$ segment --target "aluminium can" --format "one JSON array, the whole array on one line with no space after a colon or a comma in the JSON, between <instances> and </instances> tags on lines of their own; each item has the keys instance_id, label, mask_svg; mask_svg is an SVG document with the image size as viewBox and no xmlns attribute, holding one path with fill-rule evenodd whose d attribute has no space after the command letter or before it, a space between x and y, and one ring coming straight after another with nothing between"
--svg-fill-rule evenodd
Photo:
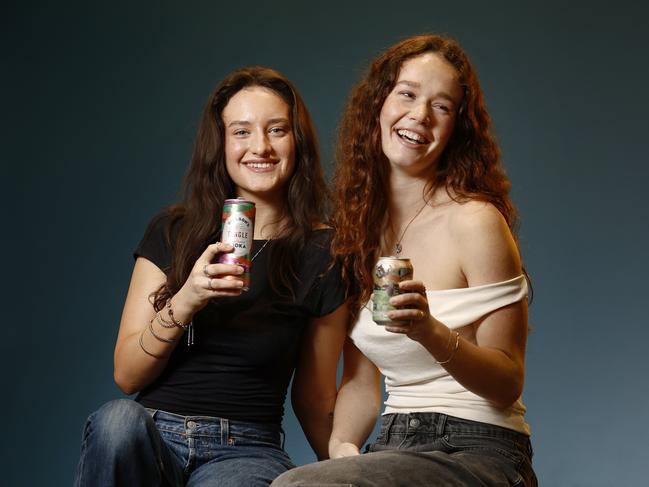
<instances>
[{"instance_id":1,"label":"aluminium can","mask_svg":"<svg viewBox=\"0 0 649 487\"><path fill-rule=\"evenodd\" d=\"M244 272L240 277L244 283L243 290L248 290L250 285L251 255L253 242L255 215L256 210L255 203L241 198L225 200L221 220L221 241L229 244L234 247L234 251L230 253L224 253L219 255L218 262L222 263L238 265L244 268Z\"/></svg>"},{"instance_id":2,"label":"aluminium can","mask_svg":"<svg viewBox=\"0 0 649 487\"><path fill-rule=\"evenodd\" d=\"M373 291L373 306L372 311L373 321L380 325L386 325L394 323L404 323L392 321L387 315L388 312L397 309L389 303L389 299L393 296L400 294L399 283L405 280L411 280L415 271L409 258L404 258L389 256L387 257L380 257L374 268L373 278L374 282Z\"/></svg>"}]
</instances>

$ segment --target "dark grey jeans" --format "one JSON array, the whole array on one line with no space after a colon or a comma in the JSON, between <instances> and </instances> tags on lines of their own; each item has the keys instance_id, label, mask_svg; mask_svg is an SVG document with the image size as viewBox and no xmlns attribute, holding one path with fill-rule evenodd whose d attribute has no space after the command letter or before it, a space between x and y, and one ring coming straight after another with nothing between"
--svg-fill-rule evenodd
<instances>
[{"instance_id":1,"label":"dark grey jeans","mask_svg":"<svg viewBox=\"0 0 649 487\"><path fill-rule=\"evenodd\" d=\"M296 468L284 473L273 482L272 487L323 486L352 486L356 487L419 486L514 486L537 487L537 480L531 465L532 451L528 436L505 428L435 413L412 413L408 414L391 414L383 416L381 431L375 443L369 445L366 453L358 456L329 460Z\"/></svg>"}]
</instances>

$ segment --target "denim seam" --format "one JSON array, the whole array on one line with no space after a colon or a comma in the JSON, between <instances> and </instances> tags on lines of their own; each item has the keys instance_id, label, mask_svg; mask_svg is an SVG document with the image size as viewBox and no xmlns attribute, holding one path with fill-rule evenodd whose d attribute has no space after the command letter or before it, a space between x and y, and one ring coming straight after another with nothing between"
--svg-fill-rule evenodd
<instances>
[{"instance_id":1,"label":"denim seam","mask_svg":"<svg viewBox=\"0 0 649 487\"><path fill-rule=\"evenodd\" d=\"M385 431L384 435L385 439L385 445L389 444L392 433L392 429L396 418L396 414L392 414L387 418Z\"/></svg>"},{"instance_id":2,"label":"denim seam","mask_svg":"<svg viewBox=\"0 0 649 487\"><path fill-rule=\"evenodd\" d=\"M448 416L444 414L440 414L438 417L438 420L436 432L438 438L443 436L445 435L445 431L447 427L447 422Z\"/></svg>"},{"instance_id":3,"label":"denim seam","mask_svg":"<svg viewBox=\"0 0 649 487\"><path fill-rule=\"evenodd\" d=\"M85 455L88 438L90 434L91 423L91 419L93 416L92 414L87 420L84 429L82 441L82 445L81 449L82 453L79 464L78 469L79 474L78 479L78 483L74 485L83 485L82 476L83 476L85 461L86 460Z\"/></svg>"},{"instance_id":4,"label":"denim seam","mask_svg":"<svg viewBox=\"0 0 649 487\"><path fill-rule=\"evenodd\" d=\"M408 419L406 419L406 430L403 438L401 442L397 445L396 449L400 449L405 443L408 438L410 430L410 420Z\"/></svg>"}]
</instances>

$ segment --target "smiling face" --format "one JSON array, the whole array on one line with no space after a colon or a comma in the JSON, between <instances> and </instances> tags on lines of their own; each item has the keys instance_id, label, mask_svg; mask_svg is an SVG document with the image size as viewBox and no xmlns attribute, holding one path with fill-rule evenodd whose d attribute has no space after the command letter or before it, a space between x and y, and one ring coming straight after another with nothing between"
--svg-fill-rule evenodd
<instances>
[{"instance_id":1,"label":"smiling face","mask_svg":"<svg viewBox=\"0 0 649 487\"><path fill-rule=\"evenodd\" d=\"M295 143L290 114L290 108L280 96L270 89L254 86L241 90L233 96L222 111L222 118L225 129L225 150L226 168L237 188L237 195L254 201L260 197L275 197L280 194L284 186L291 176L295 165Z\"/></svg>"},{"instance_id":2,"label":"smiling face","mask_svg":"<svg viewBox=\"0 0 649 487\"><path fill-rule=\"evenodd\" d=\"M402 65L394 87L385 100L380 113L381 138L383 152L393 168L400 168L412 174L421 173L437 162L452 134L458 112L463 96L463 90L458 80L458 73L450 63L437 54L429 52L407 60Z\"/></svg>"}]
</instances>

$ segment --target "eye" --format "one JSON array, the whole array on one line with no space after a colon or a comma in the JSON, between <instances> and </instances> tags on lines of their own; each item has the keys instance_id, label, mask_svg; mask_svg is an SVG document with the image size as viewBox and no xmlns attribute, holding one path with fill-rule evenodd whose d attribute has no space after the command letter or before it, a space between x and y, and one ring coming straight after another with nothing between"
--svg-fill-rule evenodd
<instances>
[{"instance_id":1,"label":"eye","mask_svg":"<svg viewBox=\"0 0 649 487\"><path fill-rule=\"evenodd\" d=\"M415 94L413 92L405 90L401 91L397 93L402 97L409 99L413 99L415 98Z\"/></svg>"},{"instance_id":2,"label":"eye","mask_svg":"<svg viewBox=\"0 0 649 487\"><path fill-rule=\"evenodd\" d=\"M236 129L233 133L234 136L240 137L248 135L249 132L247 130L243 129Z\"/></svg>"},{"instance_id":3,"label":"eye","mask_svg":"<svg viewBox=\"0 0 649 487\"><path fill-rule=\"evenodd\" d=\"M270 133L273 135L283 135L287 133L288 131L288 129L284 127L279 126L277 127L273 127L269 129L269 133Z\"/></svg>"},{"instance_id":4,"label":"eye","mask_svg":"<svg viewBox=\"0 0 649 487\"><path fill-rule=\"evenodd\" d=\"M434 109L440 111L444 113L451 113L451 111L452 111L450 106L440 103L434 103L433 106Z\"/></svg>"}]
</instances>

